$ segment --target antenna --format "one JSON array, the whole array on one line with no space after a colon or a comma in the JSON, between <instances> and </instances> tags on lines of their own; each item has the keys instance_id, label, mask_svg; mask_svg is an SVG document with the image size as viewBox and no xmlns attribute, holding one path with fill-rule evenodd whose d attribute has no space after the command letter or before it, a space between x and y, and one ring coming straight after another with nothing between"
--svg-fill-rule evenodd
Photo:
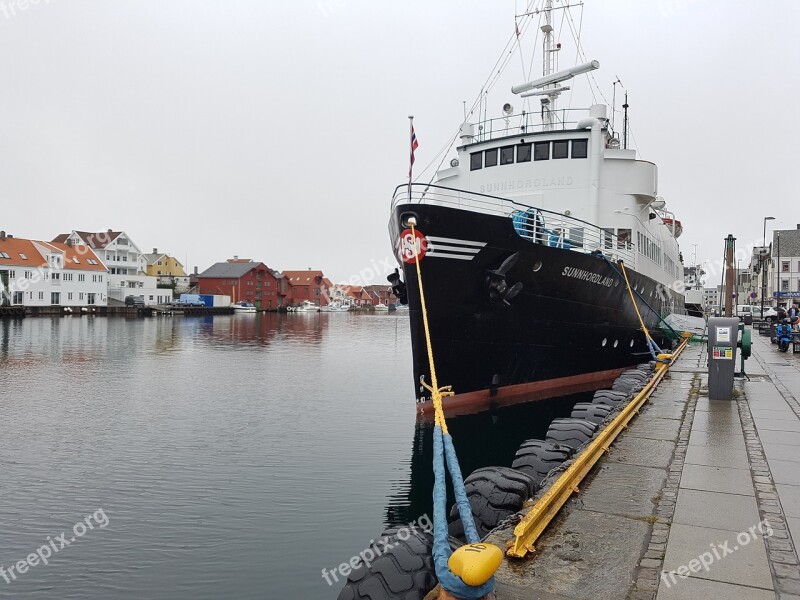
<instances>
[{"instance_id":1,"label":"antenna","mask_svg":"<svg viewBox=\"0 0 800 600\"><path fill-rule=\"evenodd\" d=\"M615 116L616 110L615 111L616 102L616 85L618 84L625 89L621 82L620 78L616 75L616 81L613 82L612 110L611 125L612 132L614 129Z\"/></svg>"},{"instance_id":2,"label":"antenna","mask_svg":"<svg viewBox=\"0 0 800 600\"><path fill-rule=\"evenodd\" d=\"M623 105L624 112L623 125L623 148L627 150L628 144L627 142L628 138L628 108L629 106L627 98L627 90L625 96L625 102Z\"/></svg>"}]
</instances>

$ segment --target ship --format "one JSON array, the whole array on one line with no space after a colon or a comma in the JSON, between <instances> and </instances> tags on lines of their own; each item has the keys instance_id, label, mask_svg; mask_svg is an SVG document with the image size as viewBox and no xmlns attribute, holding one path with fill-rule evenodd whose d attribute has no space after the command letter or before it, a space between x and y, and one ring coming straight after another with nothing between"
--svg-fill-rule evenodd
<instances>
[{"instance_id":1,"label":"ship","mask_svg":"<svg viewBox=\"0 0 800 600\"><path fill-rule=\"evenodd\" d=\"M641 159L628 144L628 107L626 91L622 135L614 130L608 105L594 104L585 108L558 109L557 102L570 80L600 68L594 60L559 71L552 23L553 1L546 0L538 15L544 50L542 77L511 87L512 94L538 101L540 111L517 111L507 102L499 118L460 122L455 158L428 183L409 182L398 185L392 197L389 236L399 266L389 279L400 302L409 306L415 396L419 414L431 414L429 358L423 323L417 263L421 272L438 383L452 387L453 395L444 398L445 413L452 416L608 387L625 368L656 358L658 350L670 349L676 335L663 323L666 315L683 312L683 263L677 239L683 226L658 193L658 172L655 163Z\"/></svg>"}]
</instances>

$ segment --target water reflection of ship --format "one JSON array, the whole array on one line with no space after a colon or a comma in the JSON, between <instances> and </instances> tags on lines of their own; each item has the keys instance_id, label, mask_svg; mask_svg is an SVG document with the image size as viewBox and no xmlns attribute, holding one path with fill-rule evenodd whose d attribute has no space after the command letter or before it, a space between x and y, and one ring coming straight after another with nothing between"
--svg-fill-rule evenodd
<instances>
[{"instance_id":1,"label":"water reflection of ship","mask_svg":"<svg viewBox=\"0 0 800 600\"><path fill-rule=\"evenodd\" d=\"M567 398L545 400L535 403L504 408L493 413L489 412L449 419L448 426L455 444L462 472L465 477L477 468L494 465L510 466L521 442L527 439L544 438L549 424L555 418L569 416L575 403L589 400L592 394L580 394ZM418 422L415 428L409 467L405 477L392 483L393 492L388 498L384 522L386 527L406 525L424 514L432 515L433 464L432 423ZM452 502L452 490L448 479L448 503Z\"/></svg>"}]
</instances>

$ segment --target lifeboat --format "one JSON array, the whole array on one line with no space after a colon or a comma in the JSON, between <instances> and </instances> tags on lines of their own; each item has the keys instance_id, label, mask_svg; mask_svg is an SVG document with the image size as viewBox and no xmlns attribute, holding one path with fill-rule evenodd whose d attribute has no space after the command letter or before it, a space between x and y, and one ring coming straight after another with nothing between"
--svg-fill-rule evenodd
<instances>
[{"instance_id":1,"label":"lifeboat","mask_svg":"<svg viewBox=\"0 0 800 600\"><path fill-rule=\"evenodd\" d=\"M675 238L679 238L682 233L682 225L680 220L669 218L663 218L663 223L672 231ZM674 225L674 232L673 229L673 223Z\"/></svg>"}]
</instances>

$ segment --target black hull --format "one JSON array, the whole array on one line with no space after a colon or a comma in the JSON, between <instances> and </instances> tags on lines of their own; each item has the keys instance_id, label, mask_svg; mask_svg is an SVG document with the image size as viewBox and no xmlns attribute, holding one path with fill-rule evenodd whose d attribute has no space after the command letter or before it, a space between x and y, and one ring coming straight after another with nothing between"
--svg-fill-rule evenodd
<instances>
[{"instance_id":1,"label":"black hull","mask_svg":"<svg viewBox=\"0 0 800 600\"><path fill-rule=\"evenodd\" d=\"M528 383L539 392L552 381L555 396L577 390L561 384L573 382L585 389L607 385L609 374L652 358L624 281L603 257L531 242L517 235L509 218L435 205L403 204L396 206L389 229L396 244L405 228L400 224L413 215L421 235L450 241L431 242L434 251L428 252L420 261L439 385L451 385L458 396L486 392L484 398L502 397L504 388L523 393ZM420 305L420 296L415 264L403 262L403 269L408 291L415 381L431 382ZM518 263L506 274L509 286L522 281L523 290L508 305L490 299L486 271L495 269L513 253L519 253ZM652 307L662 315L668 312L670 297L657 282L628 268L629 279ZM662 349L671 345L658 328L659 318L647 308L641 309L645 324ZM465 243L486 244L468 258L452 258ZM429 393L416 384L417 402L429 401Z\"/></svg>"}]
</instances>

